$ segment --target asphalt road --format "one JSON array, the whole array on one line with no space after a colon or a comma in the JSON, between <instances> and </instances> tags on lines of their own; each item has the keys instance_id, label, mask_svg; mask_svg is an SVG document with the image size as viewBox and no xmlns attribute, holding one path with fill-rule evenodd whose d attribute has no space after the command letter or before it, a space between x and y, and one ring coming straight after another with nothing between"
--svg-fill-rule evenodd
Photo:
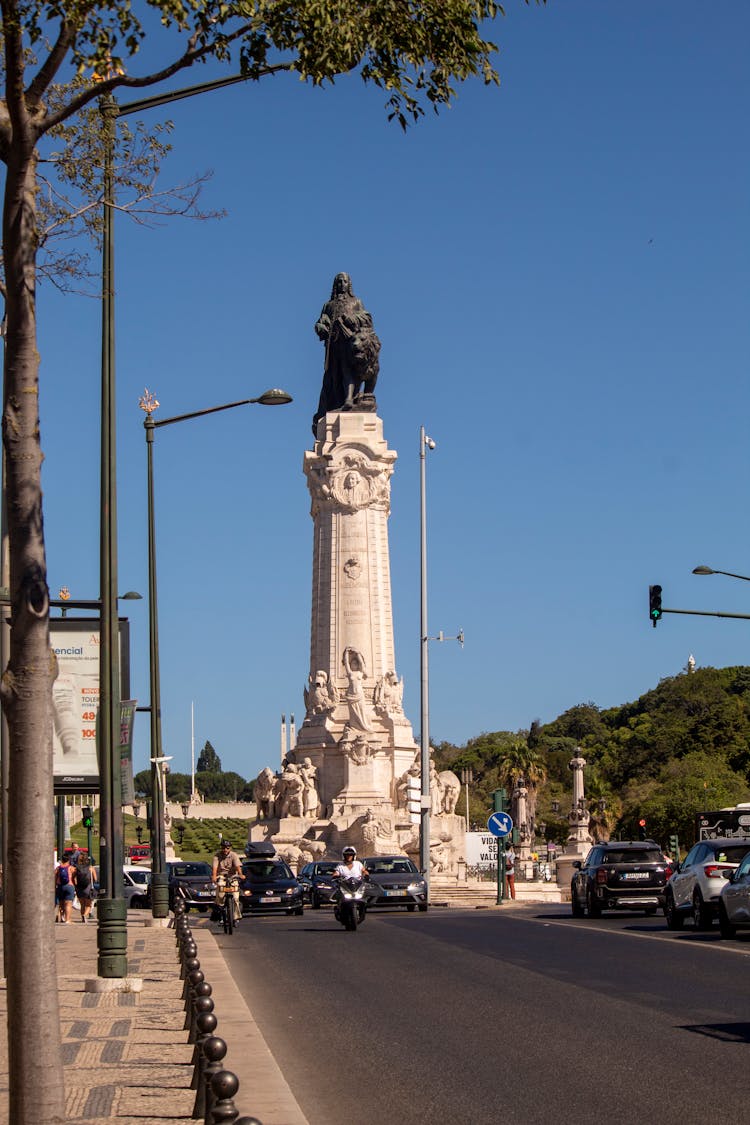
<instances>
[{"instance_id":1,"label":"asphalt road","mask_svg":"<svg viewBox=\"0 0 750 1125\"><path fill-rule=\"evenodd\" d=\"M329 910L309 911L301 918L247 918L233 936L219 938L227 963L311 1125L421 1125L425 1122L528 1125L553 1122L677 1125L739 1123L750 1119L746 1080L750 1030L750 937L727 943L714 934L668 933L661 918L611 914L597 921L572 919L568 908L529 906L491 911L370 912L365 925L353 935L342 930Z\"/></svg>"}]
</instances>

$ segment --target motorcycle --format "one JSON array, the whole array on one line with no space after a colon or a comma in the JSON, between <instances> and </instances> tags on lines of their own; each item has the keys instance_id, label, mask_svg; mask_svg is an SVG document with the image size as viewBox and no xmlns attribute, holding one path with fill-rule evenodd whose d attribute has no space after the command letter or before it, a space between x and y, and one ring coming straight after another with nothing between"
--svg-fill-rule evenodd
<instances>
[{"instance_id":1,"label":"motorcycle","mask_svg":"<svg viewBox=\"0 0 750 1125\"><path fill-rule=\"evenodd\" d=\"M354 877L342 878L337 879L337 884L332 897L335 918L344 926L347 931L355 931L365 920L367 906L368 890L366 882L362 879Z\"/></svg>"}]
</instances>

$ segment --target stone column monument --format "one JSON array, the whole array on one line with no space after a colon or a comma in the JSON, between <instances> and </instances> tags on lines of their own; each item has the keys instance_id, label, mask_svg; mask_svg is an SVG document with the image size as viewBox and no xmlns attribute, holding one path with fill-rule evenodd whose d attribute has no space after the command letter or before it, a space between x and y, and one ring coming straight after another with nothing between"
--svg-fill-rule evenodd
<instances>
[{"instance_id":1,"label":"stone column monument","mask_svg":"<svg viewBox=\"0 0 750 1125\"><path fill-rule=\"evenodd\" d=\"M586 762L579 747L569 763L569 767L573 773L573 786L571 810L568 815L569 833L564 853L557 858L557 881L559 886L570 886L574 861L584 859L593 842L588 829L590 817L584 796L584 777L583 773Z\"/></svg>"},{"instance_id":2,"label":"stone column monument","mask_svg":"<svg viewBox=\"0 0 750 1125\"><path fill-rule=\"evenodd\" d=\"M313 420L314 446L304 454L303 467L310 495L313 536L311 628L308 682L304 690L305 716L287 760L275 781L273 812L251 830L252 839L271 838L281 854L337 855L345 843L367 853L418 852L418 835L409 813L410 780L419 774L419 751L403 707L403 681L397 673L393 630L388 533L392 476L397 454L388 447L374 397L380 347L369 313L354 295L348 275L339 273L314 329L325 345L324 375L319 404ZM455 815L455 803L443 799L441 779L435 774L437 819L433 863L449 870L463 850L464 821Z\"/></svg>"}]
</instances>

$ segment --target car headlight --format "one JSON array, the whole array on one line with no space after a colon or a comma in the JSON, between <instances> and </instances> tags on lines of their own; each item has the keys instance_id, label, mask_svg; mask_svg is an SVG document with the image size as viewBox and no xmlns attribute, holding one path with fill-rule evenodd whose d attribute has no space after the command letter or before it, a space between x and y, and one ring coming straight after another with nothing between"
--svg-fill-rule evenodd
<instances>
[{"instance_id":1,"label":"car headlight","mask_svg":"<svg viewBox=\"0 0 750 1125\"><path fill-rule=\"evenodd\" d=\"M425 884L423 880L413 882L408 885L408 891L413 892L418 892L423 893L425 890Z\"/></svg>"},{"instance_id":2,"label":"car headlight","mask_svg":"<svg viewBox=\"0 0 750 1125\"><path fill-rule=\"evenodd\" d=\"M297 888L293 887L289 887L285 890L285 894L288 896L292 895L296 893Z\"/></svg>"}]
</instances>

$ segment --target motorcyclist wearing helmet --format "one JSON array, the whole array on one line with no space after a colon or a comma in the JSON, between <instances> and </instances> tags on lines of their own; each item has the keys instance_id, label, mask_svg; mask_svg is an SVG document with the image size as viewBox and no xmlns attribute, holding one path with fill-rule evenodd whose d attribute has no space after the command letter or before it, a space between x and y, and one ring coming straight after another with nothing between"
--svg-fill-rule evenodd
<instances>
[{"instance_id":1,"label":"motorcyclist wearing helmet","mask_svg":"<svg viewBox=\"0 0 750 1125\"><path fill-rule=\"evenodd\" d=\"M364 879L369 874L363 863L356 858L357 853L354 847L348 846L343 849L342 856L343 862L338 864L334 873L334 878L351 878Z\"/></svg>"}]
</instances>

